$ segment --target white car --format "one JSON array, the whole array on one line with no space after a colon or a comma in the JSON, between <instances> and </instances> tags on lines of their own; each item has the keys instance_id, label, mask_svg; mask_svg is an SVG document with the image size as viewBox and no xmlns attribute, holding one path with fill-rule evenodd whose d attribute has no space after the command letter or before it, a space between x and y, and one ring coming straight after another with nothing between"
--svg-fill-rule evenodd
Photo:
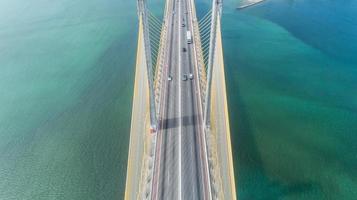
<instances>
[{"instance_id":1,"label":"white car","mask_svg":"<svg viewBox=\"0 0 357 200\"><path fill-rule=\"evenodd\" d=\"M168 81L172 81L172 76L168 76Z\"/></svg>"},{"instance_id":2,"label":"white car","mask_svg":"<svg viewBox=\"0 0 357 200\"><path fill-rule=\"evenodd\" d=\"M191 72L189 75L189 79L192 80L193 78L193 74Z\"/></svg>"}]
</instances>

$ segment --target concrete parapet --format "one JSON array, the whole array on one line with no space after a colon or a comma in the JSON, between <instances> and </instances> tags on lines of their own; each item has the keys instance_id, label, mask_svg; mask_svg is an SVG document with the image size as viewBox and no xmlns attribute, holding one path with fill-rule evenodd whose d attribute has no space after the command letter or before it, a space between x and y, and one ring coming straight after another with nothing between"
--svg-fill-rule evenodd
<instances>
[{"instance_id":1,"label":"concrete parapet","mask_svg":"<svg viewBox=\"0 0 357 200\"><path fill-rule=\"evenodd\" d=\"M145 175L145 169L150 155L149 150L151 145L148 141L152 140L149 132L150 120L149 90L147 72L147 68L144 44L143 31L142 23L140 18L139 25L139 32L138 39L137 56L134 88L133 101L130 137L129 151L128 158L126 183L125 194L125 199L128 200L138 199L142 194L142 185Z\"/></svg>"},{"instance_id":2,"label":"concrete parapet","mask_svg":"<svg viewBox=\"0 0 357 200\"><path fill-rule=\"evenodd\" d=\"M210 157L212 164L212 172L215 178L212 182L213 187L213 191L217 191L216 197L219 199L237 199L234 174L231 143L230 134L229 116L228 111L225 78L223 51L221 37L221 31L220 20L217 20L217 24L214 60L213 63L211 95L211 107L210 111L211 115L211 119L209 139L211 156Z\"/></svg>"}]
</instances>

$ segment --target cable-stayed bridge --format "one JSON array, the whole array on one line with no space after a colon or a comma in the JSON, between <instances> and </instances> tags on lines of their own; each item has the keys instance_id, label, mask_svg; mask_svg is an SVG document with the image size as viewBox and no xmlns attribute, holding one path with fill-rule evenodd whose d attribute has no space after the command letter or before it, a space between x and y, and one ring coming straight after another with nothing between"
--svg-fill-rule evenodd
<instances>
[{"instance_id":1,"label":"cable-stayed bridge","mask_svg":"<svg viewBox=\"0 0 357 200\"><path fill-rule=\"evenodd\" d=\"M156 17L148 8L146 0L137 0L139 24L137 56L130 139L125 199L236 199L236 191L234 177L227 103L221 31L222 0L213 0L211 9L199 20L196 15L194 0L166 0L163 20Z\"/></svg>"}]
</instances>

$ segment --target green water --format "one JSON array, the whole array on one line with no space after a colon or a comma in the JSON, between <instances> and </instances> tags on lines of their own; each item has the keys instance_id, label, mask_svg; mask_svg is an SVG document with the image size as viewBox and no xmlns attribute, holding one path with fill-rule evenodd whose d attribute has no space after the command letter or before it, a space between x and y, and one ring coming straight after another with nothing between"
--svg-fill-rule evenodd
<instances>
[{"instance_id":1,"label":"green water","mask_svg":"<svg viewBox=\"0 0 357 200\"><path fill-rule=\"evenodd\" d=\"M0 200L25 199L123 199L124 192L129 135L137 33L136 2L120 0L61 0L53 1L37 0L19 1L1 0L0 5ZM225 0L222 28L228 95L237 190L241 199L354 199L357 195L357 156L357 36L357 2L352 0L341 1L333 0L270 0L249 9L238 11L233 9L240 1ZM197 4L198 14L203 15L210 5L209 0L198 0ZM153 0L150 5L159 16L162 1Z\"/></svg>"},{"instance_id":2,"label":"green water","mask_svg":"<svg viewBox=\"0 0 357 200\"><path fill-rule=\"evenodd\" d=\"M75 1L66 0L50 1L41 0L11 1L0 1L0 178L0 200L21 199L121 199L124 191L129 134L134 71L137 36L136 5L134 1L101 0Z\"/></svg>"},{"instance_id":3,"label":"green water","mask_svg":"<svg viewBox=\"0 0 357 200\"><path fill-rule=\"evenodd\" d=\"M237 11L233 9L238 1L225 1L225 12L222 23L231 125L233 137L235 171L240 199L355 199L357 195L357 76L357 1L303 1L267 0L266 2L248 9Z\"/></svg>"}]
</instances>

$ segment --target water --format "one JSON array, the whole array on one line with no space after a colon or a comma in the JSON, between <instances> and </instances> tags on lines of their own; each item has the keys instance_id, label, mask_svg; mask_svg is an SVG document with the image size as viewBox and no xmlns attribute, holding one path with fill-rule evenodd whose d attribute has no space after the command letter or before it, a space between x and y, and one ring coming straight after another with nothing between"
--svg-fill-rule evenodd
<instances>
[{"instance_id":1,"label":"water","mask_svg":"<svg viewBox=\"0 0 357 200\"><path fill-rule=\"evenodd\" d=\"M122 199L124 192L129 135L131 106L137 36L136 2L132 1L102 0L72 1L68 0L48 1L41 0L17 1L1 0L0 5L0 178L0 200L19 199L23 200L50 199Z\"/></svg>"},{"instance_id":2,"label":"water","mask_svg":"<svg viewBox=\"0 0 357 200\"><path fill-rule=\"evenodd\" d=\"M123 199L124 192L129 133L137 34L136 1L110 0L60 0L56 1L32 0L22 2L1 0L0 8L0 199ZM352 199L356 196L357 180L356 170L357 96L357 2L352 0L339 1L335 0L300 1L288 0L270 0L249 9L238 11L234 10L240 1L225 0L224 14L222 19L225 62L236 178L240 199ZM201 15L210 5L209 0L199 0L197 9ZM153 0L153 7L161 5L160 1ZM160 9L154 7L154 13L160 15Z\"/></svg>"},{"instance_id":3,"label":"water","mask_svg":"<svg viewBox=\"0 0 357 200\"><path fill-rule=\"evenodd\" d=\"M223 37L228 88L231 126L233 137L235 171L240 199L354 199L357 195L357 174L355 169L357 165L357 133L357 1L303 1L270 0L246 10L235 11L233 8L238 5L238 1L225 1L225 13L223 17Z\"/></svg>"}]
</instances>

